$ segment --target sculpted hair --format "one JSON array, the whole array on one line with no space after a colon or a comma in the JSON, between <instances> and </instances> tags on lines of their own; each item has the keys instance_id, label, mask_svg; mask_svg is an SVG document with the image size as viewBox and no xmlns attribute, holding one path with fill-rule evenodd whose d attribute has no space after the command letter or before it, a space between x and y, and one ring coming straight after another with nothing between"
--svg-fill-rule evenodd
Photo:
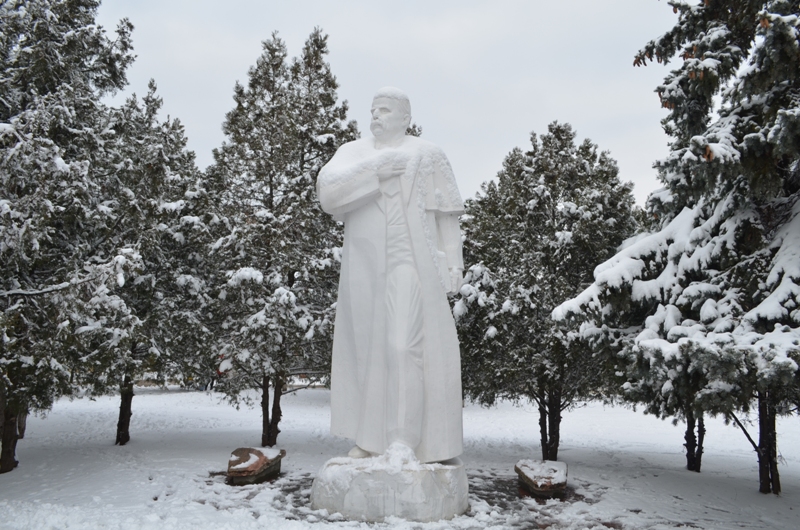
<instances>
[{"instance_id":1,"label":"sculpted hair","mask_svg":"<svg viewBox=\"0 0 800 530\"><path fill-rule=\"evenodd\" d=\"M405 92L398 88L386 86L380 89L376 92L373 98L374 99L382 97L397 100L400 102L402 111L410 117L411 115L411 110L410 101Z\"/></svg>"}]
</instances>

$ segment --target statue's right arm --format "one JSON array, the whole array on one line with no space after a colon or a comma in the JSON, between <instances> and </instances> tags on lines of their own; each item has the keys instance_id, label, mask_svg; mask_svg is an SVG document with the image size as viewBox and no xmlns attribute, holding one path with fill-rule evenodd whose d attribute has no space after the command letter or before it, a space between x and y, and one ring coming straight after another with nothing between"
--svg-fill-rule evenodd
<instances>
[{"instance_id":1,"label":"statue's right arm","mask_svg":"<svg viewBox=\"0 0 800 530\"><path fill-rule=\"evenodd\" d=\"M317 193L323 210L337 218L341 219L343 215L375 200L380 196L379 181L377 177L378 162L377 158L367 151L359 148L358 142L351 142L340 147L334 156L320 171L317 181Z\"/></svg>"}]
</instances>

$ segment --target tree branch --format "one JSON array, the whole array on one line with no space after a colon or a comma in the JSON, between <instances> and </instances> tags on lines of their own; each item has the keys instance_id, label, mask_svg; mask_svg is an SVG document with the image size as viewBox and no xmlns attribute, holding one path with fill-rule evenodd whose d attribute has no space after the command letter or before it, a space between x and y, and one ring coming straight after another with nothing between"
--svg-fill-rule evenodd
<instances>
[{"instance_id":1,"label":"tree branch","mask_svg":"<svg viewBox=\"0 0 800 530\"><path fill-rule=\"evenodd\" d=\"M0 291L0 297L21 296L36 296L46 294L63 290L97 279L99 276L94 276L73 282L65 282L39 290L29 290L17 289L6 291Z\"/></svg>"},{"instance_id":2,"label":"tree branch","mask_svg":"<svg viewBox=\"0 0 800 530\"><path fill-rule=\"evenodd\" d=\"M744 434L753 447L756 452L760 452L758 446L751 437L743 425L740 421L735 414L731 413L730 414L734 421Z\"/></svg>"}]
</instances>

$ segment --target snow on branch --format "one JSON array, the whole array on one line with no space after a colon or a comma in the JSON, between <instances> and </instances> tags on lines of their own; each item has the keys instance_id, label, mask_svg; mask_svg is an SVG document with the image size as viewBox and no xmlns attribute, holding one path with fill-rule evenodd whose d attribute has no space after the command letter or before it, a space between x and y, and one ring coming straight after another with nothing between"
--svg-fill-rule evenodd
<instances>
[{"instance_id":1,"label":"snow on branch","mask_svg":"<svg viewBox=\"0 0 800 530\"><path fill-rule=\"evenodd\" d=\"M599 297L610 289L620 290L626 284L631 286L633 298L637 300L653 297L664 290L674 286L674 269L667 265L664 270L655 280L642 280L647 270L645 258L656 256L673 255L677 252L676 245L683 247L694 227L697 208L693 209L685 208L663 230L638 239L605 262L597 266L594 272L595 282L573 299L565 301L554 309L550 317L557 321L562 321L572 316L578 315L587 310L599 310L602 306Z\"/></svg>"},{"instance_id":2,"label":"snow on branch","mask_svg":"<svg viewBox=\"0 0 800 530\"><path fill-rule=\"evenodd\" d=\"M765 283L765 287L771 290L770 294L757 306L746 314L744 318L752 322L762 319L772 321L788 318L795 323L800 324L800 266L800 200L794 204L791 214L791 220L784 225L776 235L770 247L778 249L772 260L770 270Z\"/></svg>"},{"instance_id":3,"label":"snow on branch","mask_svg":"<svg viewBox=\"0 0 800 530\"><path fill-rule=\"evenodd\" d=\"M4 297L17 296L36 296L43 295L63 290L98 279L98 275L77 280L73 280L69 282L63 282L59 284L36 290L24 289L16 289L4 291L0 291L0 296Z\"/></svg>"}]
</instances>

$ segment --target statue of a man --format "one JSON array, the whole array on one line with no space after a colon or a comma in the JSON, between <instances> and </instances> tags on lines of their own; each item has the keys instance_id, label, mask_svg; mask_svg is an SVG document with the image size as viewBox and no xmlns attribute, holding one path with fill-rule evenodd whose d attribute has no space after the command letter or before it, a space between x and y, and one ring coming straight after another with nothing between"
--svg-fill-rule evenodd
<instances>
[{"instance_id":1,"label":"statue of a man","mask_svg":"<svg viewBox=\"0 0 800 530\"><path fill-rule=\"evenodd\" d=\"M399 89L387 87L377 91L372 104L370 129L373 136L344 144L318 175L318 194L323 210L344 222L345 232L333 344L331 395L331 433L356 440L356 446L348 453L352 458L384 453L390 445L410 449L421 462L439 462L462 454L462 400L459 347L454 323L446 294L459 289L463 278L462 243L458 217L465 211L449 162L440 148L424 140L405 134L411 119L409 98Z\"/></svg>"}]
</instances>

